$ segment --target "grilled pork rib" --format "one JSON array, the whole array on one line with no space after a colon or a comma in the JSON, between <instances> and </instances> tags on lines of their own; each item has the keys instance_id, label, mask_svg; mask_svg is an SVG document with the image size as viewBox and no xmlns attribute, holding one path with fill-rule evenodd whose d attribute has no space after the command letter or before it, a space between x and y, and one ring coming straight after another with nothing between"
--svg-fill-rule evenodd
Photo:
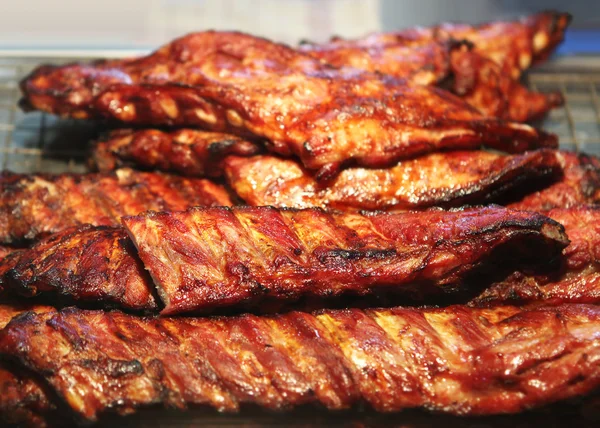
<instances>
[{"instance_id":1,"label":"grilled pork rib","mask_svg":"<svg viewBox=\"0 0 600 428\"><path fill-rule=\"evenodd\" d=\"M230 306L248 306L267 301L291 302L302 296L334 296L345 292L367 294L381 288L401 293L427 295L454 290L459 279L502 256L505 267L554 258L568 242L560 225L538 214L508 210L498 207L396 214L329 214L320 210L281 210L264 208L196 209L175 213L153 213L124 220L140 252L136 254L121 228L88 227L51 236L0 263L0 271L5 272L2 283L14 293L29 296L44 292L55 292L81 302L92 302L129 309L150 310L156 308L152 297L153 285L143 267L151 273L159 295L165 306L163 315Z\"/></svg>"},{"instance_id":2,"label":"grilled pork rib","mask_svg":"<svg viewBox=\"0 0 600 428\"><path fill-rule=\"evenodd\" d=\"M285 409L305 404L318 404L330 409L345 409L364 402L376 410L387 412L418 407L459 415L514 413L538 406L592 393L600 384L600 307L574 304L523 309L508 306L480 310L457 305L440 309L416 309L412 308L328 310L314 313L293 312L266 317L249 315L215 318L141 318L121 313L69 309L54 313L23 315L12 320L0 334L0 353L43 376L57 396L69 406L78 418L92 422L109 409L126 415L140 407L159 404L176 408L197 404L208 405L223 411L237 411L241 404L249 403L270 409Z\"/></svg>"},{"instance_id":3,"label":"grilled pork rib","mask_svg":"<svg viewBox=\"0 0 600 428\"><path fill-rule=\"evenodd\" d=\"M544 94L528 91L518 80L522 72L534 62L539 62L547 57L562 40L570 18L566 13L544 12L520 21L490 23L474 27L462 24L445 24L430 28L416 28L393 33L371 34L361 39L347 40L336 38L324 45L306 44L300 47L302 51L338 67L351 67L410 79L420 84L432 85L452 77L452 90L470 104L488 115L518 121L529 121L540 117L553 107L562 104L563 100L559 93Z\"/></svg>"},{"instance_id":4,"label":"grilled pork rib","mask_svg":"<svg viewBox=\"0 0 600 428\"><path fill-rule=\"evenodd\" d=\"M595 204L600 202L600 158L582 153L578 154L569 152L559 152L557 155L563 171L563 178L547 188L527 195L520 200L509 204L510 208L535 211L545 211L555 208L566 208L589 204Z\"/></svg>"},{"instance_id":5,"label":"grilled pork rib","mask_svg":"<svg viewBox=\"0 0 600 428\"><path fill-rule=\"evenodd\" d=\"M471 303L475 305L484 305L514 303L522 304L534 301L551 300L563 302L600 303L600 208L596 206L580 207L568 209L554 209L545 213L546 215L562 224L570 241L569 245L564 249L559 268L553 272L542 275L528 275L518 272L484 290L481 295L474 299Z\"/></svg>"},{"instance_id":6,"label":"grilled pork rib","mask_svg":"<svg viewBox=\"0 0 600 428\"><path fill-rule=\"evenodd\" d=\"M42 235L61 231L70 227L84 224L103 225L118 225L121 216L135 214L148 210L183 210L193 206L231 205L231 201L227 192L223 187L207 180L187 178L166 174L136 171L129 169L121 169L114 172L101 174L23 174L3 173L0 177L0 243L7 244L33 240Z\"/></svg>"},{"instance_id":7,"label":"grilled pork rib","mask_svg":"<svg viewBox=\"0 0 600 428\"><path fill-rule=\"evenodd\" d=\"M552 259L568 243L561 226L536 213L512 211L498 207L466 209L452 212L438 210L397 214L376 213L367 215L346 213L332 214L318 209L290 210L261 207L193 209L184 212L166 213L149 212L139 216L124 217L123 222L138 250L139 256L152 277L165 307L161 313L170 314L245 303L253 303L268 299L288 300L303 296L333 296L346 292L365 294L378 287L433 294L441 289L453 290L460 279L487 261L501 248L519 252L519 248L526 248L535 261L542 252Z\"/></svg>"},{"instance_id":8,"label":"grilled pork rib","mask_svg":"<svg viewBox=\"0 0 600 428\"><path fill-rule=\"evenodd\" d=\"M93 166L102 171L109 171L125 166L139 167L164 171L172 171L182 175L199 177L206 176L216 177L222 175L221 161L226 155L247 156L254 155L260 152L260 145L232 135L188 129L182 129L170 132L144 129L146 130L121 130L112 132L95 144L93 155Z\"/></svg>"},{"instance_id":9,"label":"grilled pork rib","mask_svg":"<svg viewBox=\"0 0 600 428\"><path fill-rule=\"evenodd\" d=\"M231 156L225 159L223 164L228 182L237 195L250 205L259 206L267 205L298 208L317 207L343 209L367 209L371 210L392 209L419 209L431 206L458 206L466 203L479 204L496 200L508 191L560 175L562 158L553 150L541 150L518 155L502 155L481 151L437 153L401 162L396 166L385 169L350 168L343 171L326 186L322 186L315 180L310 172L304 169L296 161L269 156L257 156L246 158Z\"/></svg>"},{"instance_id":10,"label":"grilled pork rib","mask_svg":"<svg viewBox=\"0 0 600 428\"><path fill-rule=\"evenodd\" d=\"M390 165L399 160L446 148L472 148L488 145L508 152L557 145L556 137L525 125L487 118L458 98L443 90L352 69L337 70L307 55L283 45L240 33L204 32L187 35L165 46L148 57L55 67L45 66L37 69L21 83L26 107L81 118L106 118L133 124L201 127L269 140L269 149L284 156L298 155L306 168L320 171L319 177L328 178L349 162L370 166Z\"/></svg>"},{"instance_id":11,"label":"grilled pork rib","mask_svg":"<svg viewBox=\"0 0 600 428\"><path fill-rule=\"evenodd\" d=\"M137 256L135 248L124 230L119 227L93 226L85 225L64 230L39 241L30 248L10 255L0 263L0 271L3 275L0 285L11 290L13 294L29 297L46 292L53 292L61 296L78 302L139 311L149 311L156 310L158 306L153 295L153 286L151 280Z\"/></svg>"},{"instance_id":12,"label":"grilled pork rib","mask_svg":"<svg viewBox=\"0 0 600 428\"><path fill-rule=\"evenodd\" d=\"M8 424L16 424L27 423L28 426L45 427L45 416L56 409L55 403L51 403L42 385L30 375L19 368L0 360L0 420ZM38 313L54 311L54 308L41 305L29 304L21 302L2 302L0 306L0 328L4 328L12 318L25 312Z\"/></svg>"}]
</instances>

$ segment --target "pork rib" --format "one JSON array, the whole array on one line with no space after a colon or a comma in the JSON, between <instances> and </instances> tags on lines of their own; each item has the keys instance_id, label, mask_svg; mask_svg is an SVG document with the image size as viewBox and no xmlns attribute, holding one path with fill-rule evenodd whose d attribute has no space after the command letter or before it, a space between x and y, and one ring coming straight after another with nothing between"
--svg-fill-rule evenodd
<instances>
[{"instance_id":1,"label":"pork rib","mask_svg":"<svg viewBox=\"0 0 600 428\"><path fill-rule=\"evenodd\" d=\"M29 297L49 292L76 302L141 311L150 311L158 309L158 305L153 295L153 286L150 278L136 255L135 248L124 230L119 227L93 226L85 225L64 230L41 240L28 249L13 253L0 262L0 271L3 275L0 281L0 285L10 290L14 294Z\"/></svg>"},{"instance_id":2,"label":"pork rib","mask_svg":"<svg viewBox=\"0 0 600 428\"><path fill-rule=\"evenodd\" d=\"M320 185L310 172L304 169L296 161L269 156L257 156L246 158L231 156L225 159L223 163L226 177L231 188L249 205L305 208L314 207L345 209L419 209L431 206L459 206L466 203L477 204L496 200L507 192L528 185L538 185L540 181L560 175L562 163L554 150L541 150L518 155L502 155L481 151L437 153L401 162L395 166L387 169L350 168L343 171L325 186Z\"/></svg>"},{"instance_id":3,"label":"pork rib","mask_svg":"<svg viewBox=\"0 0 600 428\"><path fill-rule=\"evenodd\" d=\"M588 204L595 204L600 202L600 158L582 153L560 152L557 155L563 171L563 178L545 189L526 195L520 200L509 204L510 208L535 211L545 211L555 208L565 208Z\"/></svg>"},{"instance_id":4,"label":"pork rib","mask_svg":"<svg viewBox=\"0 0 600 428\"><path fill-rule=\"evenodd\" d=\"M378 33L354 40L335 39L325 44L304 44L299 48L304 52L338 67L352 67L409 79L420 84L431 85L452 80L450 87L468 103L487 115L518 121L529 121L543 116L548 110L563 103L562 96L558 93L543 94L529 91L518 81L522 71L535 62L539 62L547 57L562 40L570 18L567 13L543 12L519 21L490 23L474 27L461 24L445 24L429 28L417 28L390 33Z\"/></svg>"},{"instance_id":5,"label":"pork rib","mask_svg":"<svg viewBox=\"0 0 600 428\"><path fill-rule=\"evenodd\" d=\"M3 173L0 177L0 243L8 244L34 240L44 234L55 233L70 227L84 224L103 225L118 225L121 216L135 214L148 210L181 210L194 206L231 205L231 201L227 192L223 187L204 179L183 178L178 176L158 173L140 172L125 168L110 173L98 174L23 174Z\"/></svg>"},{"instance_id":6,"label":"pork rib","mask_svg":"<svg viewBox=\"0 0 600 428\"><path fill-rule=\"evenodd\" d=\"M317 209L298 210L263 207L192 209L184 212L164 213L149 212L142 215L123 218L123 222L138 250L139 256L152 277L165 307L161 313L171 314L224 306L259 302L267 299L290 300L302 296L333 296L346 292L365 294L378 288L426 293L455 289L460 279L491 259L501 248L517 252L509 256L503 251L503 257L515 260L523 257L540 261L542 255L553 258L568 242L559 225L538 214L507 210L499 207L477 208L446 212L439 210L395 214L377 213L365 215L347 213L333 214Z\"/></svg>"},{"instance_id":7,"label":"pork rib","mask_svg":"<svg viewBox=\"0 0 600 428\"><path fill-rule=\"evenodd\" d=\"M25 423L29 426L46 427L45 417L57 408L49 399L43 385L37 380L19 368L0 360L0 419L6 424L21 424ZM12 318L25 312L33 312L38 313L54 311L53 307L19 302L2 302L0 306L0 328L4 328Z\"/></svg>"},{"instance_id":8,"label":"pork rib","mask_svg":"<svg viewBox=\"0 0 600 428\"><path fill-rule=\"evenodd\" d=\"M216 177L222 175L221 161L226 155L247 156L254 155L260 152L260 145L238 137L228 134L209 132L190 129L182 129L169 132L145 129L143 130L121 130L112 132L96 143L92 156L93 166L101 171L109 171L126 166L139 167L164 171L171 171L187 176L201 177L205 176Z\"/></svg>"},{"instance_id":9,"label":"pork rib","mask_svg":"<svg viewBox=\"0 0 600 428\"><path fill-rule=\"evenodd\" d=\"M438 88L427 87L352 69L338 70L286 46L240 33L204 32L188 35L165 46L148 57L55 67L45 66L37 69L21 83L24 96L23 106L80 118L106 118L133 124L201 127L269 140L269 150L285 156L294 154L300 157L305 167L319 171L322 178L328 178L348 162L371 166L389 165L399 160L442 149L472 148L488 145L507 151L520 151L545 146L556 146L556 137L528 126L485 117L460 99Z\"/></svg>"},{"instance_id":10,"label":"pork rib","mask_svg":"<svg viewBox=\"0 0 600 428\"><path fill-rule=\"evenodd\" d=\"M409 308L328 310L311 314L295 312L267 317L249 315L220 318L141 318L120 313L68 309L55 313L23 315L12 320L0 334L0 353L44 376L53 390L73 411L78 418L91 421L110 409L125 414L144 406L160 404L180 409L193 404L210 405L222 411L236 411L242 403L252 403L268 409L285 409L304 404L319 404L330 409L345 409L364 401L377 411L388 412L415 407L462 415L511 413L592 393L600 384L600 307L584 305L563 305L525 309L506 307L483 309L454 306L441 309L413 309Z\"/></svg>"},{"instance_id":11,"label":"pork rib","mask_svg":"<svg viewBox=\"0 0 600 428\"><path fill-rule=\"evenodd\" d=\"M564 302L600 303L600 207L594 206L581 206L568 209L554 209L544 213L563 225L571 243L563 251L563 255L560 259L560 264L555 271L541 275L528 275L518 272L484 290L471 304L478 305L485 305L513 303L523 304L534 301L547 300L552 300Z\"/></svg>"}]
</instances>

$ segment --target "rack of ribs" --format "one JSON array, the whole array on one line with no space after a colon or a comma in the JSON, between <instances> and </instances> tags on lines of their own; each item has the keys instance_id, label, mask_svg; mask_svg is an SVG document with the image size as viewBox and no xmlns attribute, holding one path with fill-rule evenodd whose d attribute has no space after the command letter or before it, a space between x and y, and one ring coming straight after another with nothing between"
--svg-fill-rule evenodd
<instances>
[{"instance_id":1,"label":"rack of ribs","mask_svg":"<svg viewBox=\"0 0 600 428\"><path fill-rule=\"evenodd\" d=\"M563 173L563 177L551 185L538 191L523 196L520 200L510 203L509 207L516 209L536 211L545 211L555 208L564 208L575 207L579 205L596 204L600 202L600 159L594 156L583 153L561 152L557 153Z\"/></svg>"},{"instance_id":2,"label":"rack of ribs","mask_svg":"<svg viewBox=\"0 0 600 428\"><path fill-rule=\"evenodd\" d=\"M525 188L537 188L542 182L549 182L561 176L562 156L550 148L516 155L504 155L482 151L460 151L430 154L416 159L403 161L392 167L384 169L347 168L325 185L319 184L312 174L294 160L265 155L245 158L234 156L227 157L223 162L226 177L229 184L239 197L249 205L258 206L267 205L298 208L317 207L351 210L421 209L432 206L448 207L466 204L479 204L499 201L509 193Z\"/></svg>"},{"instance_id":3,"label":"rack of ribs","mask_svg":"<svg viewBox=\"0 0 600 428\"><path fill-rule=\"evenodd\" d=\"M320 179L330 178L340 169L352 163L367 166L388 166L400 160L443 149L477 148L485 145L505 151L516 152L542 147L556 147L557 137L523 124L503 121L485 116L459 98L439 88L417 85L404 80L350 69L337 69L287 46L236 32L202 32L178 39L146 57L61 66L44 66L37 69L22 82L23 99L21 104L26 109L36 109L79 118L98 118L115 120L123 123L154 126L172 125L204 128L267 140L269 150L284 156L297 155L307 169L318 170Z\"/></svg>"},{"instance_id":4,"label":"rack of ribs","mask_svg":"<svg viewBox=\"0 0 600 428\"><path fill-rule=\"evenodd\" d=\"M121 216L137 214L147 210L182 210L195 206L224 206L231 205L229 194L222 186L205 179L187 178L155 172L142 172L124 168L113 172L96 174L17 174L5 172L0 175L0 244L18 244L34 240L44 235L61 231L70 227L86 224L101 225L119 225Z\"/></svg>"},{"instance_id":5,"label":"rack of ribs","mask_svg":"<svg viewBox=\"0 0 600 428\"><path fill-rule=\"evenodd\" d=\"M228 155L245 156L255 155L261 151L261 145L233 135L189 129L180 129L168 132L154 129L142 129L140 130L121 130L110 132L95 143L91 161L92 166L100 171L109 171L123 167L132 167L172 172L187 176L200 177L206 176L215 177L221 176L223 172L221 165L222 159Z\"/></svg>"},{"instance_id":6,"label":"rack of ribs","mask_svg":"<svg viewBox=\"0 0 600 428\"><path fill-rule=\"evenodd\" d=\"M0 364L0 420L8 424L20 424L25 423L29 426L46 427L46 417L56 412L56 406L49 398L46 387L25 370L2 360ZM11 302L3 301L0 305L0 328L4 328L12 318L25 312L38 313L54 311L53 307L20 302Z\"/></svg>"},{"instance_id":7,"label":"rack of ribs","mask_svg":"<svg viewBox=\"0 0 600 428\"><path fill-rule=\"evenodd\" d=\"M173 408L184 408L191 405L209 405L221 411L237 411L242 404L252 404L269 409L288 409L299 405L315 404L334 410L345 409L364 403L378 411L389 412L418 407L459 415L509 414L591 393L600 385L600 307L591 305L567 304L556 306L474 308L455 306L436 309L410 308L325 310L313 313L297 312L267 316L244 315L235 317L191 318L143 318L117 312L88 311L75 308L39 314L24 314L12 320L0 334L0 353L42 377L56 397L61 400L78 420L92 422L109 410L127 415L142 407L160 404Z\"/></svg>"},{"instance_id":8,"label":"rack of ribs","mask_svg":"<svg viewBox=\"0 0 600 428\"><path fill-rule=\"evenodd\" d=\"M498 21L478 26L459 24L444 24L429 28L416 28L388 33L376 33L354 40L346 40L338 37L325 44L304 43L299 49L314 57L338 67L351 67L408 79L419 84L429 85L438 84L449 86L452 91L487 115L523 122L541 117L550 109L563 103L560 93L543 94L527 90L519 81L522 72L533 63L538 63L545 59L563 39L570 17L567 13L543 12L518 21Z\"/></svg>"},{"instance_id":9,"label":"rack of ribs","mask_svg":"<svg viewBox=\"0 0 600 428\"><path fill-rule=\"evenodd\" d=\"M0 262L0 271L4 272L2 283L8 292L24 296L53 292L83 303L92 302L133 310L153 310L157 306L152 296L155 286L163 306L162 315L202 311L231 306L253 308L259 303L296 301L300 297L328 298L342 294L363 295L383 290L406 296L423 295L439 295L457 291L462 278L500 262L511 272L524 264L534 264L558 257L568 241L561 225L537 213L508 210L500 207L472 208L451 211L433 210L424 212L355 214L351 213L328 213L319 209L291 210L262 207L195 208L182 212L161 213L151 212L122 219L126 229L88 226L51 236Z\"/></svg>"},{"instance_id":10,"label":"rack of ribs","mask_svg":"<svg viewBox=\"0 0 600 428\"><path fill-rule=\"evenodd\" d=\"M67 229L39 241L30 248L12 253L0 262L0 287L15 295L31 297L44 293L53 292L67 302L148 312L157 310L159 306L153 294L153 285L150 277L137 257L135 248L124 230L118 227L84 225Z\"/></svg>"},{"instance_id":11,"label":"rack of ribs","mask_svg":"<svg viewBox=\"0 0 600 428\"><path fill-rule=\"evenodd\" d=\"M543 274L525 274L518 271L503 280L488 287L476 298L470 303L475 305L510 304L523 304L535 301L549 301L591 303L600 304L600 208L596 206L580 206L568 209L553 209L544 214L563 225L571 243L563 250L562 257L557 259L557 267L547 271Z\"/></svg>"}]
</instances>

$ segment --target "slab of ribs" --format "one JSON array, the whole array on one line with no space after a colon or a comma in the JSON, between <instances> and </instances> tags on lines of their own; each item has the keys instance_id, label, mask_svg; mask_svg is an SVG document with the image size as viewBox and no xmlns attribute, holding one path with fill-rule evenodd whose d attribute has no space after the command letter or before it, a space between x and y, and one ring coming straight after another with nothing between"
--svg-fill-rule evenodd
<instances>
[{"instance_id":1,"label":"slab of ribs","mask_svg":"<svg viewBox=\"0 0 600 428\"><path fill-rule=\"evenodd\" d=\"M40 66L23 79L21 108L99 123L104 131L89 143L88 173L0 173L0 418L7 424L30 426L87 425L160 407L189 412L246 412L251 407L277 412L282 423L295 408L372 414L421 409L450 417L476 416L492 424L498 415L529 416L566 412L580 422L588 421L600 387L600 158L562 150L557 137L530 124L564 103L561 94L530 91L522 79L531 66L545 61L563 39L571 16L549 10L516 21L498 21L480 25L449 24L290 46L239 32L204 31L186 35L143 57Z\"/></svg>"}]
</instances>

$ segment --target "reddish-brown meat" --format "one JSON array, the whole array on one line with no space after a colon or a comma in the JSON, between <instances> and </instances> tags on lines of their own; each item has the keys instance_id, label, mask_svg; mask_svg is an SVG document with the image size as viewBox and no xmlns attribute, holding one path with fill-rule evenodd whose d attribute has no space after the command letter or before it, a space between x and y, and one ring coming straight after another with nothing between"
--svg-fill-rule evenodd
<instances>
[{"instance_id":1,"label":"reddish-brown meat","mask_svg":"<svg viewBox=\"0 0 600 428\"><path fill-rule=\"evenodd\" d=\"M232 205L227 191L221 186L204 179L194 179L159 173L141 172L128 169L121 169L114 172L101 174L23 174L3 173L0 177L0 243L9 243L33 240L41 235L58 232L69 227L83 224L104 225L118 225L121 216L135 214L148 210L183 210L193 206Z\"/></svg>"},{"instance_id":2,"label":"reddish-brown meat","mask_svg":"<svg viewBox=\"0 0 600 428\"><path fill-rule=\"evenodd\" d=\"M572 17L567 13L552 11L546 11L526 17L518 21L497 21L475 26L454 23L442 24L435 28L438 37L444 39L467 40L473 44L476 52L500 65L504 72L516 80L520 78L522 72L532 65L545 60L552 54L557 45L563 41L566 29Z\"/></svg>"},{"instance_id":3,"label":"reddish-brown meat","mask_svg":"<svg viewBox=\"0 0 600 428\"><path fill-rule=\"evenodd\" d=\"M563 178L550 186L539 191L527 195L519 201L510 204L510 208L535 211L545 211L555 208L566 208L586 204L595 204L600 202L600 158L582 153L578 154L569 152L559 152L557 155L563 169Z\"/></svg>"},{"instance_id":4,"label":"reddish-brown meat","mask_svg":"<svg viewBox=\"0 0 600 428\"><path fill-rule=\"evenodd\" d=\"M546 58L562 40L570 18L566 13L544 12L519 21L490 23L475 27L461 24L445 24L430 28L416 28L393 33L371 34L358 40L344 40L337 37L325 45L307 44L300 47L304 52L338 67L346 66L371 71L376 71L427 85L435 84L452 77L452 90L486 115L518 121L529 121L543 116L547 111L563 102L559 93L543 94L529 91L518 82L521 71L529 67L533 61L538 62Z\"/></svg>"},{"instance_id":5,"label":"reddish-brown meat","mask_svg":"<svg viewBox=\"0 0 600 428\"><path fill-rule=\"evenodd\" d=\"M552 108L563 105L564 100L560 92L542 93L528 90L520 81L514 79L492 60L463 46L453 51L451 56L452 72L452 90L464 100L486 115L521 122L527 122L542 118Z\"/></svg>"},{"instance_id":6,"label":"reddish-brown meat","mask_svg":"<svg viewBox=\"0 0 600 428\"><path fill-rule=\"evenodd\" d=\"M330 409L343 409L365 402L377 411L388 412L414 407L461 415L516 413L534 407L592 393L600 384L600 307L579 304L521 309L514 307L479 309L456 306L440 309L415 309L407 308L324 311L312 314L295 312L267 317L249 315L221 318L141 318L117 312L101 312L70 309L55 313L22 316L13 320L0 334L0 352L45 377L58 396L81 418L92 421L108 410L129 414L139 407L158 404L179 408L194 404L209 405L223 411L236 411L244 402L270 409L285 409L304 404L319 404Z\"/></svg>"},{"instance_id":7,"label":"reddish-brown meat","mask_svg":"<svg viewBox=\"0 0 600 428\"><path fill-rule=\"evenodd\" d=\"M80 118L103 117L134 124L191 126L264 138L270 141L269 148L278 154L299 156L306 168L318 170L325 179L349 162L372 166L390 165L399 160L442 149L472 148L488 145L507 151L518 151L545 146L556 146L556 137L525 125L485 117L460 99L441 89L422 86L353 69L337 70L289 47L240 33L204 32L192 34L176 40L150 55L142 58L55 67L46 66L39 68L23 81L24 106Z\"/></svg>"},{"instance_id":8,"label":"reddish-brown meat","mask_svg":"<svg viewBox=\"0 0 600 428\"><path fill-rule=\"evenodd\" d=\"M551 274L533 276L517 272L505 280L495 284L486 290L471 303L477 305L504 304L508 302L523 304L527 302L543 300L552 300L564 302L600 303L600 207L592 206L566 209L553 209L545 214L563 225L571 243L563 250L563 256L560 260L560 268Z\"/></svg>"},{"instance_id":9,"label":"reddish-brown meat","mask_svg":"<svg viewBox=\"0 0 600 428\"><path fill-rule=\"evenodd\" d=\"M315 58L339 68L348 67L400 77L421 85L432 85L440 82L447 78L450 72L450 55L452 50L457 48L460 44L447 39L437 38L430 29L414 28L394 33L373 33L361 38L352 40L335 37L328 42L320 44L305 42L299 46L299 50L306 53Z\"/></svg>"},{"instance_id":10,"label":"reddish-brown meat","mask_svg":"<svg viewBox=\"0 0 600 428\"><path fill-rule=\"evenodd\" d=\"M246 158L231 156L224 161L225 174L232 189L249 205L260 206L266 205L298 208L317 207L343 209L416 209L432 206L458 206L466 203L479 204L496 200L508 191L560 174L561 165L554 150L541 150L518 155L502 155L481 151L437 153L401 162L396 166L386 169L348 168L325 186L320 185L311 174L295 161L271 156L257 156Z\"/></svg>"},{"instance_id":11,"label":"reddish-brown meat","mask_svg":"<svg viewBox=\"0 0 600 428\"><path fill-rule=\"evenodd\" d=\"M221 161L226 155L249 156L260 152L260 145L232 135L188 129L183 129L167 132L163 131L147 130L121 130L112 132L96 143L92 156L93 166L102 171L109 171L125 166L139 167L164 171L172 171L187 176L193 176L197 177L208 176L214 177L222 175Z\"/></svg>"},{"instance_id":12,"label":"reddish-brown meat","mask_svg":"<svg viewBox=\"0 0 600 428\"><path fill-rule=\"evenodd\" d=\"M4 259L5 257L17 249L17 248L10 246L6 246L0 245L0 260Z\"/></svg>"},{"instance_id":13,"label":"reddish-brown meat","mask_svg":"<svg viewBox=\"0 0 600 428\"><path fill-rule=\"evenodd\" d=\"M536 213L512 211L499 207L477 208L454 211L437 210L397 214L375 213L367 215L346 213L332 214L318 209L296 210L279 210L267 207L192 209L184 212L166 213L152 212L122 219L138 250L139 256L152 276L165 306L163 315L245 303L253 303L272 298L288 300L303 296L333 296L346 292L365 294L378 287L426 294L445 289L455 289L460 279L491 259L502 248L503 264L509 265L529 253L529 262L555 256L569 242L558 224Z\"/></svg>"},{"instance_id":14,"label":"reddish-brown meat","mask_svg":"<svg viewBox=\"0 0 600 428\"><path fill-rule=\"evenodd\" d=\"M527 121L539 118L552 108L563 103L562 96L558 93L543 94L529 91L518 82L522 72L531 66L546 59L564 38L565 31L571 19L570 14L551 11L531 15L519 21L498 21L476 26L461 24L442 24L434 29L435 37L442 40L466 40L472 44L473 48L467 52L464 47L454 50L451 57L451 67L454 78L454 92L484 113L517 121Z\"/></svg>"},{"instance_id":15,"label":"reddish-brown meat","mask_svg":"<svg viewBox=\"0 0 600 428\"><path fill-rule=\"evenodd\" d=\"M8 424L20 424L25 423L29 426L42 427L46 426L44 417L57 408L49 400L43 386L35 379L18 367L10 365L1 360L0 365L0 420ZM13 302L9 303L5 302L0 304L0 328L4 328L12 318L25 312L30 312L40 313L54 311L54 308L40 305Z\"/></svg>"},{"instance_id":16,"label":"reddish-brown meat","mask_svg":"<svg viewBox=\"0 0 600 428\"><path fill-rule=\"evenodd\" d=\"M83 303L108 306L114 306L125 309L149 311L157 309L157 304L153 296L153 286L149 277L136 255L135 248L124 230L119 227L94 227L87 225L81 227L68 229L43 239L28 249L14 253L0 263L0 272L4 274L0 283L14 293L26 296L33 296L46 292L53 292L60 296Z\"/></svg>"}]
</instances>

